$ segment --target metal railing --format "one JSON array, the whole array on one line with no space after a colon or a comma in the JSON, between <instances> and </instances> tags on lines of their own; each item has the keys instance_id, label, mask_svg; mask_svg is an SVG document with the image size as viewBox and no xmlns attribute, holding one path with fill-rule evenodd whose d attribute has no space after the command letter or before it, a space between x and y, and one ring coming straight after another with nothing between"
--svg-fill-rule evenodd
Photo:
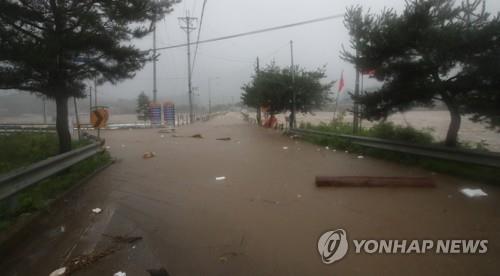
<instances>
[{"instance_id":1,"label":"metal railing","mask_svg":"<svg viewBox=\"0 0 500 276\"><path fill-rule=\"evenodd\" d=\"M23 190L39 182L92 156L103 151L102 145L104 144L104 140L99 140L97 137L87 134L83 136L94 141L92 144L58 155L36 163L24 168L18 169L0 176L0 201L10 197Z\"/></svg>"},{"instance_id":2,"label":"metal railing","mask_svg":"<svg viewBox=\"0 0 500 276\"><path fill-rule=\"evenodd\" d=\"M301 135L314 135L319 136L340 138L348 140L352 143L358 145L373 148L386 150L433 158L479 165L491 167L500 168L500 153L490 152L484 152L469 150L455 149L442 146L424 145L415 144L377 138L341 134L311 130L301 129L294 128L287 131L290 133Z\"/></svg>"}]
</instances>

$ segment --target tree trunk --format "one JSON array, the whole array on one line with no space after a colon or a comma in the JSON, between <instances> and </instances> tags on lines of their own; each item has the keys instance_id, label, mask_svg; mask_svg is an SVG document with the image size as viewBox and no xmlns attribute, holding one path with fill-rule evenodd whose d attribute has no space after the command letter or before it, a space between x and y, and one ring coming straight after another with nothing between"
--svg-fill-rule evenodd
<instances>
[{"instance_id":1,"label":"tree trunk","mask_svg":"<svg viewBox=\"0 0 500 276\"><path fill-rule=\"evenodd\" d=\"M455 103L450 97L445 96L444 95L443 100L449 110L451 119L447 133L445 141L445 145L449 147L456 147L458 143L458 132L460 128L461 122L461 117L458 106Z\"/></svg>"},{"instance_id":2,"label":"tree trunk","mask_svg":"<svg viewBox=\"0 0 500 276\"><path fill-rule=\"evenodd\" d=\"M59 147L59 153L63 153L67 152L71 150L71 137L69 129L68 118L68 98L64 96L60 96L56 98L56 111L57 109L56 118L56 128L58 137Z\"/></svg>"}]
</instances>

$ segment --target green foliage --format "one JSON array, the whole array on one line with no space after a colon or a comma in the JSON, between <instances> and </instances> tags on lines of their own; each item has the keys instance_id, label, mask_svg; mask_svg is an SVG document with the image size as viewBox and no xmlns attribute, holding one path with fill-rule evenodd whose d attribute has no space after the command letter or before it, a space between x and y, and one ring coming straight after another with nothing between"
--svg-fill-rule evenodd
<instances>
[{"instance_id":1,"label":"green foliage","mask_svg":"<svg viewBox=\"0 0 500 276\"><path fill-rule=\"evenodd\" d=\"M439 160L431 158L421 157L414 155L360 146L352 143L348 139L337 137L324 137L311 135L302 137L305 141L324 146L328 146L333 149L348 151L352 153L356 153L396 162L403 165L418 166L433 171L463 177L468 179L482 181L488 183L497 183L500 178L500 171L494 168L477 165L466 164L459 162ZM431 134L426 131L420 131L410 127L404 127L385 122L377 124L370 128L361 128L358 135L413 143L428 145L435 144ZM340 121L337 121L330 124L310 125L312 124L300 124L301 128L334 133L352 135L352 123L348 123ZM484 144L480 143L474 146L467 144L461 144L460 146L465 149L484 149Z\"/></svg>"},{"instance_id":2,"label":"green foliage","mask_svg":"<svg viewBox=\"0 0 500 276\"><path fill-rule=\"evenodd\" d=\"M500 16L493 17L484 10L485 0L465 1L458 5L452 0L415 0L406 2L405 12L399 14L392 10L384 10L378 15L364 14L361 7L353 7L346 12L345 24L351 35L351 45L355 53L344 50L342 54L344 59L354 64L362 71L375 70L374 78L385 83L380 89L372 93L364 92L353 100L362 105L363 117L372 120L384 118L394 112L403 111L416 106L432 106L435 101L443 101L448 108L452 119L446 140L446 145L457 145L457 134L460 127L460 116L464 114L472 114L475 120L489 123L491 127L500 127L500 49Z\"/></svg>"},{"instance_id":3,"label":"green foliage","mask_svg":"<svg viewBox=\"0 0 500 276\"><path fill-rule=\"evenodd\" d=\"M50 201L56 198L62 193L66 191L85 177L89 175L99 168L109 163L112 159L107 152L86 159L64 171L45 180L21 192L13 199L9 202L4 201L0 203L0 232L14 222L19 215L32 213L43 209L47 207Z\"/></svg>"},{"instance_id":4,"label":"green foliage","mask_svg":"<svg viewBox=\"0 0 500 276\"><path fill-rule=\"evenodd\" d=\"M292 110L292 101L293 89L295 90L296 100L296 111L305 113L320 108L331 101L329 94L331 88L334 82L324 84L322 81L326 77L324 67L313 71L308 71L302 68L295 68L295 80L293 83L290 68L281 68L273 64L271 64L261 71L256 72L251 82L243 86L242 103L250 107L258 108L262 106L269 106L269 112L275 114Z\"/></svg>"},{"instance_id":5,"label":"green foliage","mask_svg":"<svg viewBox=\"0 0 500 276\"><path fill-rule=\"evenodd\" d=\"M150 100L148 96L143 92L141 92L137 99L137 106L136 111L138 120L142 120L146 121L149 117L149 108Z\"/></svg>"},{"instance_id":6,"label":"green foliage","mask_svg":"<svg viewBox=\"0 0 500 276\"><path fill-rule=\"evenodd\" d=\"M57 154L58 152L58 144L56 135L52 133L12 133L14 134L0 135L0 174L5 173L11 170L30 165L33 163L46 159ZM80 147L88 144L90 141L83 140L79 141L73 141L73 147Z\"/></svg>"}]
</instances>

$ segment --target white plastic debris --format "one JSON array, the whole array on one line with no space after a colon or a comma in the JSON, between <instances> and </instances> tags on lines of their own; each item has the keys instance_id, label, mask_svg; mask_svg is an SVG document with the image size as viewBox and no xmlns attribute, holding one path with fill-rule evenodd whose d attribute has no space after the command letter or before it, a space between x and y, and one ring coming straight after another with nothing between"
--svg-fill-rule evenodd
<instances>
[{"instance_id":1,"label":"white plastic debris","mask_svg":"<svg viewBox=\"0 0 500 276\"><path fill-rule=\"evenodd\" d=\"M364 159L364 156L360 155L356 157L359 159Z\"/></svg>"},{"instance_id":2,"label":"white plastic debris","mask_svg":"<svg viewBox=\"0 0 500 276\"><path fill-rule=\"evenodd\" d=\"M59 276L64 275L66 271L66 267L62 267L58 269L53 271L49 276Z\"/></svg>"},{"instance_id":3,"label":"white plastic debris","mask_svg":"<svg viewBox=\"0 0 500 276\"><path fill-rule=\"evenodd\" d=\"M345 153L349 153L349 151L345 151Z\"/></svg>"},{"instance_id":4,"label":"white plastic debris","mask_svg":"<svg viewBox=\"0 0 500 276\"><path fill-rule=\"evenodd\" d=\"M289 147L285 146L284 145L283 150L288 150L288 148Z\"/></svg>"},{"instance_id":5,"label":"white plastic debris","mask_svg":"<svg viewBox=\"0 0 500 276\"><path fill-rule=\"evenodd\" d=\"M95 208L91 210L93 211L91 212L98 214L102 212L102 209L100 208Z\"/></svg>"},{"instance_id":6,"label":"white plastic debris","mask_svg":"<svg viewBox=\"0 0 500 276\"><path fill-rule=\"evenodd\" d=\"M65 226L61 226L60 228L60 232L64 233L66 229Z\"/></svg>"},{"instance_id":7,"label":"white plastic debris","mask_svg":"<svg viewBox=\"0 0 500 276\"><path fill-rule=\"evenodd\" d=\"M477 197L485 196L489 195L486 193L481 189L477 189L463 188L465 189L461 189L461 193L467 196L468 197Z\"/></svg>"},{"instance_id":8,"label":"white plastic debris","mask_svg":"<svg viewBox=\"0 0 500 276\"><path fill-rule=\"evenodd\" d=\"M214 178L217 180L215 181L221 181L226 179L226 177L225 176L222 176Z\"/></svg>"},{"instance_id":9,"label":"white plastic debris","mask_svg":"<svg viewBox=\"0 0 500 276\"><path fill-rule=\"evenodd\" d=\"M330 149L329 146L326 146L325 149L328 150Z\"/></svg>"},{"instance_id":10,"label":"white plastic debris","mask_svg":"<svg viewBox=\"0 0 500 276\"><path fill-rule=\"evenodd\" d=\"M338 150L334 149L331 151L335 152Z\"/></svg>"},{"instance_id":11,"label":"white plastic debris","mask_svg":"<svg viewBox=\"0 0 500 276\"><path fill-rule=\"evenodd\" d=\"M105 149L109 150L111 147L109 146L105 146Z\"/></svg>"},{"instance_id":12,"label":"white plastic debris","mask_svg":"<svg viewBox=\"0 0 500 276\"><path fill-rule=\"evenodd\" d=\"M121 271L117 272L113 275L116 276L126 276L126 273Z\"/></svg>"}]
</instances>

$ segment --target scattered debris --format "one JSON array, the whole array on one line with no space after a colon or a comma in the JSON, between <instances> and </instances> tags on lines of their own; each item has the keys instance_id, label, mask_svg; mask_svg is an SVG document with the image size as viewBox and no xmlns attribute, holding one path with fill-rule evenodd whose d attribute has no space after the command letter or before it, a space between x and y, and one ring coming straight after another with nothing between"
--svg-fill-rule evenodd
<instances>
[{"instance_id":1,"label":"scattered debris","mask_svg":"<svg viewBox=\"0 0 500 276\"><path fill-rule=\"evenodd\" d=\"M163 268L157 269L149 269L145 270L151 275L149 276L168 276L170 275L167 270L162 267Z\"/></svg>"},{"instance_id":2,"label":"scattered debris","mask_svg":"<svg viewBox=\"0 0 500 276\"><path fill-rule=\"evenodd\" d=\"M104 234L102 234L102 235L111 239L112 239L113 242L118 243L128 243L130 244L143 239L143 237L139 236L119 236L121 235L116 236Z\"/></svg>"},{"instance_id":3,"label":"scattered debris","mask_svg":"<svg viewBox=\"0 0 500 276\"><path fill-rule=\"evenodd\" d=\"M153 152L148 151L147 153L146 151L143 155L143 159L147 159L155 157L155 153Z\"/></svg>"},{"instance_id":4,"label":"scattered debris","mask_svg":"<svg viewBox=\"0 0 500 276\"><path fill-rule=\"evenodd\" d=\"M215 181L221 181L226 179L226 177L225 176L222 176L214 178L217 180Z\"/></svg>"},{"instance_id":5,"label":"scattered debris","mask_svg":"<svg viewBox=\"0 0 500 276\"><path fill-rule=\"evenodd\" d=\"M165 135L161 134L163 135L160 135L160 138L165 138Z\"/></svg>"},{"instance_id":6,"label":"scattered debris","mask_svg":"<svg viewBox=\"0 0 500 276\"><path fill-rule=\"evenodd\" d=\"M461 193L467 196L468 197L479 197L485 196L489 195L486 193L481 189L477 189L463 188L465 189L461 189Z\"/></svg>"},{"instance_id":7,"label":"scattered debris","mask_svg":"<svg viewBox=\"0 0 500 276\"><path fill-rule=\"evenodd\" d=\"M330 149L328 145L327 147L326 145L325 150L329 150Z\"/></svg>"},{"instance_id":8,"label":"scattered debris","mask_svg":"<svg viewBox=\"0 0 500 276\"><path fill-rule=\"evenodd\" d=\"M126 273L121 271L117 272L112 276L126 276Z\"/></svg>"},{"instance_id":9,"label":"scattered debris","mask_svg":"<svg viewBox=\"0 0 500 276\"><path fill-rule=\"evenodd\" d=\"M345 153L349 153L350 152L346 150Z\"/></svg>"},{"instance_id":10,"label":"scattered debris","mask_svg":"<svg viewBox=\"0 0 500 276\"><path fill-rule=\"evenodd\" d=\"M108 150L112 147L109 146L105 146L105 149Z\"/></svg>"},{"instance_id":11,"label":"scattered debris","mask_svg":"<svg viewBox=\"0 0 500 276\"><path fill-rule=\"evenodd\" d=\"M288 148L289 147L285 146L284 145L283 150L288 150Z\"/></svg>"},{"instance_id":12,"label":"scattered debris","mask_svg":"<svg viewBox=\"0 0 500 276\"><path fill-rule=\"evenodd\" d=\"M115 245L114 245L104 250L96 252L91 252L93 253L78 256L70 260L65 263L66 270L64 275L70 275L77 271L81 270L86 267L94 263L107 256L112 254L121 249Z\"/></svg>"},{"instance_id":13,"label":"scattered debris","mask_svg":"<svg viewBox=\"0 0 500 276\"><path fill-rule=\"evenodd\" d=\"M229 137L224 137L222 138L216 138L216 140L225 141L229 141L232 139Z\"/></svg>"},{"instance_id":14,"label":"scattered debris","mask_svg":"<svg viewBox=\"0 0 500 276\"><path fill-rule=\"evenodd\" d=\"M158 133L169 133L174 132L172 130L168 129L161 129L163 130L159 130Z\"/></svg>"},{"instance_id":15,"label":"scattered debris","mask_svg":"<svg viewBox=\"0 0 500 276\"><path fill-rule=\"evenodd\" d=\"M331 151L335 152L338 150L334 149Z\"/></svg>"},{"instance_id":16,"label":"scattered debris","mask_svg":"<svg viewBox=\"0 0 500 276\"><path fill-rule=\"evenodd\" d=\"M302 198L302 195L301 194L297 194L297 198L300 198L298 199Z\"/></svg>"},{"instance_id":17,"label":"scattered debris","mask_svg":"<svg viewBox=\"0 0 500 276\"><path fill-rule=\"evenodd\" d=\"M226 263L229 259L229 257L238 257L236 256L241 255L241 253L235 252L228 252L226 253L225 253L219 257L219 262L224 263Z\"/></svg>"},{"instance_id":18,"label":"scattered debris","mask_svg":"<svg viewBox=\"0 0 500 276\"><path fill-rule=\"evenodd\" d=\"M67 267L62 267L58 269L53 271L49 276L58 276L65 275L67 269L65 268Z\"/></svg>"},{"instance_id":19,"label":"scattered debris","mask_svg":"<svg viewBox=\"0 0 500 276\"><path fill-rule=\"evenodd\" d=\"M60 228L60 232L63 233L64 233L66 229L65 230L65 226L61 226Z\"/></svg>"},{"instance_id":20,"label":"scattered debris","mask_svg":"<svg viewBox=\"0 0 500 276\"><path fill-rule=\"evenodd\" d=\"M356 157L359 159L364 159L364 156L360 155Z\"/></svg>"},{"instance_id":21,"label":"scattered debris","mask_svg":"<svg viewBox=\"0 0 500 276\"><path fill-rule=\"evenodd\" d=\"M102 212L102 209L100 208L96 208L92 209L92 211L93 213L98 214Z\"/></svg>"},{"instance_id":22,"label":"scattered debris","mask_svg":"<svg viewBox=\"0 0 500 276\"><path fill-rule=\"evenodd\" d=\"M435 187L435 183L431 178L427 177L380 177L358 176L342 176L338 177L320 176L316 176L316 185L319 187L325 187L329 186L338 187L424 187L428 188Z\"/></svg>"},{"instance_id":23,"label":"scattered debris","mask_svg":"<svg viewBox=\"0 0 500 276\"><path fill-rule=\"evenodd\" d=\"M200 134L195 134L190 137L195 138L199 138L200 139L204 137Z\"/></svg>"}]
</instances>

